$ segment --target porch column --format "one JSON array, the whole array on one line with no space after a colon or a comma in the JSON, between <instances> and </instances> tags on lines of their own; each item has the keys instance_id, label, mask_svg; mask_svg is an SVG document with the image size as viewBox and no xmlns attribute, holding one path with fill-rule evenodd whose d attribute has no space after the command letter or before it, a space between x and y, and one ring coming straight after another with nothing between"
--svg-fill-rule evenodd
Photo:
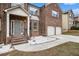
<instances>
[{"instance_id":1,"label":"porch column","mask_svg":"<svg viewBox=\"0 0 79 59\"><path fill-rule=\"evenodd\" d=\"M27 29L27 33L29 37L30 35L30 19L28 15L28 20Z\"/></svg>"},{"instance_id":2,"label":"porch column","mask_svg":"<svg viewBox=\"0 0 79 59\"><path fill-rule=\"evenodd\" d=\"M7 22L6 25L7 31L6 36L9 37L9 14L7 12L6 16L7 20L5 21Z\"/></svg>"}]
</instances>

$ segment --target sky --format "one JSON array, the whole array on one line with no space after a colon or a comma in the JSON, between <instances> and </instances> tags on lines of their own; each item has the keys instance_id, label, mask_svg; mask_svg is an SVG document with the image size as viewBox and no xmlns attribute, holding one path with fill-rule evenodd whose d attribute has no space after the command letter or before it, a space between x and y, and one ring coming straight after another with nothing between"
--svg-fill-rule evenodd
<instances>
[{"instance_id":1,"label":"sky","mask_svg":"<svg viewBox=\"0 0 79 59\"><path fill-rule=\"evenodd\" d=\"M59 3L59 6L63 12L65 12L69 10L72 10L75 16L78 16L79 14L79 3ZM41 7L45 4L43 3L35 3L33 4L39 7Z\"/></svg>"},{"instance_id":2,"label":"sky","mask_svg":"<svg viewBox=\"0 0 79 59\"><path fill-rule=\"evenodd\" d=\"M39 7L41 7L45 4L43 3L32 3L35 5Z\"/></svg>"},{"instance_id":3,"label":"sky","mask_svg":"<svg viewBox=\"0 0 79 59\"><path fill-rule=\"evenodd\" d=\"M62 11L64 12L70 10L72 10L75 16L78 16L79 14L79 3L60 3L59 5Z\"/></svg>"}]
</instances>

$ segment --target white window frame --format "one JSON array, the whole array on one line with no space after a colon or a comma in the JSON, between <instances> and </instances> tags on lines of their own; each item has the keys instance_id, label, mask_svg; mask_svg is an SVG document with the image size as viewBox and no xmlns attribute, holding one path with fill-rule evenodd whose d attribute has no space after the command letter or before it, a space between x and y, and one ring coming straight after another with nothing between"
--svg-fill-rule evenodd
<instances>
[{"instance_id":1,"label":"white window frame","mask_svg":"<svg viewBox=\"0 0 79 59\"><path fill-rule=\"evenodd\" d=\"M30 14L33 15L39 15L39 9L35 8L31 6L30 5L28 9ZM31 12L32 12L32 13L31 14Z\"/></svg>"},{"instance_id":2,"label":"white window frame","mask_svg":"<svg viewBox=\"0 0 79 59\"><path fill-rule=\"evenodd\" d=\"M32 25L31 23L32 31L38 31L39 27L39 21L37 20L32 20ZM35 30L34 26L34 22L37 22L36 28L37 27Z\"/></svg>"},{"instance_id":3,"label":"white window frame","mask_svg":"<svg viewBox=\"0 0 79 59\"><path fill-rule=\"evenodd\" d=\"M52 16L57 17L59 17L59 13L53 10L52 11Z\"/></svg>"}]
</instances>

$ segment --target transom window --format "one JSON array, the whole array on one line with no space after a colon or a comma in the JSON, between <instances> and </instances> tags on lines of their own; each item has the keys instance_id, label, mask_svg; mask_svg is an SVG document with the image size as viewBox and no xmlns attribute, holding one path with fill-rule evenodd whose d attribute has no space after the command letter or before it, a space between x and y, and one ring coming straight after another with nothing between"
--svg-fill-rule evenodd
<instances>
[{"instance_id":1,"label":"transom window","mask_svg":"<svg viewBox=\"0 0 79 59\"><path fill-rule=\"evenodd\" d=\"M35 20L33 20L32 23L31 27L32 25L32 31L38 31L39 23L39 21Z\"/></svg>"},{"instance_id":2,"label":"transom window","mask_svg":"<svg viewBox=\"0 0 79 59\"><path fill-rule=\"evenodd\" d=\"M58 12L57 12L53 10L52 11L52 16L56 17L60 17L59 16Z\"/></svg>"}]
</instances>

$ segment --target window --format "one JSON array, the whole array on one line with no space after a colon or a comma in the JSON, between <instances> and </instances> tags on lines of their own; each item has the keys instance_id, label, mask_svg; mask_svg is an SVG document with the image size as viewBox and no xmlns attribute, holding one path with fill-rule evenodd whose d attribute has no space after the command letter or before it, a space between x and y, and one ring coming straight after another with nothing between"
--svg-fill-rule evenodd
<instances>
[{"instance_id":1,"label":"window","mask_svg":"<svg viewBox=\"0 0 79 59\"><path fill-rule=\"evenodd\" d=\"M30 14L33 15L39 15L39 10L38 9L31 6L30 5L28 9Z\"/></svg>"},{"instance_id":2,"label":"window","mask_svg":"<svg viewBox=\"0 0 79 59\"><path fill-rule=\"evenodd\" d=\"M35 14L38 15L39 15L39 10L36 10Z\"/></svg>"},{"instance_id":3,"label":"window","mask_svg":"<svg viewBox=\"0 0 79 59\"><path fill-rule=\"evenodd\" d=\"M71 14L70 13L69 18L73 19L73 15Z\"/></svg>"},{"instance_id":4,"label":"window","mask_svg":"<svg viewBox=\"0 0 79 59\"><path fill-rule=\"evenodd\" d=\"M71 17L73 15L70 14L69 16Z\"/></svg>"},{"instance_id":5,"label":"window","mask_svg":"<svg viewBox=\"0 0 79 59\"><path fill-rule=\"evenodd\" d=\"M32 31L38 31L39 23L37 20L33 20L32 23Z\"/></svg>"},{"instance_id":6,"label":"window","mask_svg":"<svg viewBox=\"0 0 79 59\"><path fill-rule=\"evenodd\" d=\"M35 15L35 11L30 10L30 14L33 15Z\"/></svg>"},{"instance_id":7,"label":"window","mask_svg":"<svg viewBox=\"0 0 79 59\"><path fill-rule=\"evenodd\" d=\"M31 15L39 15L38 10L32 11L34 10L31 10L29 11Z\"/></svg>"},{"instance_id":8,"label":"window","mask_svg":"<svg viewBox=\"0 0 79 59\"><path fill-rule=\"evenodd\" d=\"M60 17L59 16L58 12L57 12L53 10L52 11L52 16L56 17Z\"/></svg>"}]
</instances>

